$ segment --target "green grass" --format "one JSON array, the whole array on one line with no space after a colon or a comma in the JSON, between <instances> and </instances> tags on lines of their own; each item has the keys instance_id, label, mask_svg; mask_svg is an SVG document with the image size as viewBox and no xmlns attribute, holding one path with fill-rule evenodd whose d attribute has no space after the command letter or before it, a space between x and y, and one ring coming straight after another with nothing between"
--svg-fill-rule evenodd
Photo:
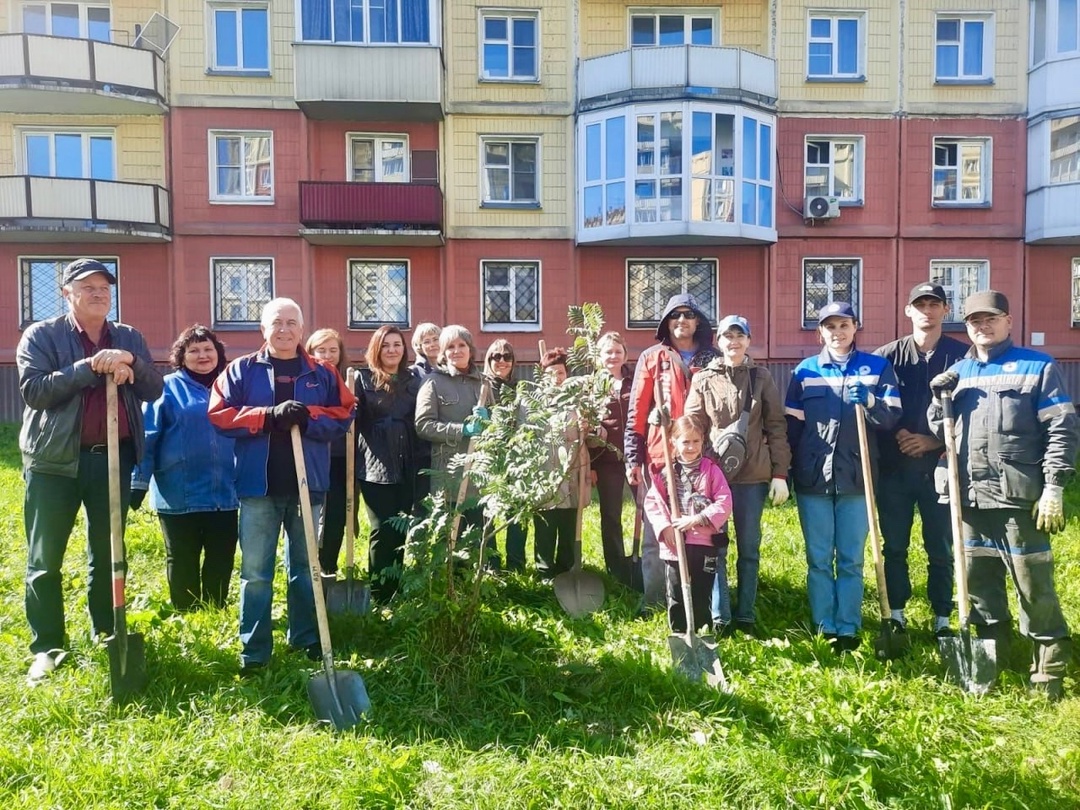
<instances>
[{"instance_id":1,"label":"green grass","mask_svg":"<svg viewBox=\"0 0 1080 810\"><path fill-rule=\"evenodd\" d=\"M573 622L560 609L550 589L529 577L510 577L490 588L471 633L457 636L448 622L410 623L408 610L334 623L336 660L364 676L374 714L357 732L335 735L316 724L305 686L316 665L283 652L283 576L277 578L275 657L267 674L251 681L238 679L236 586L226 608L177 617L168 610L162 542L154 517L136 514L129 531L131 622L146 638L150 687L140 699L121 709L111 704L105 651L89 646L81 529L74 534L64 570L72 660L39 688L24 686L28 637L22 604L25 546L21 510L22 491L14 428L0 427L0 672L0 808L575 808L852 807L926 808L997 807L1076 808L1080 803L1080 695L1053 706L1025 692L1027 650L1019 643L995 694L975 699L942 682L941 660L929 634L922 549L913 552L917 595L908 606L916 641L907 659L882 665L867 650L878 625L869 553L863 651L839 660L806 630L805 568L796 513L790 506L767 510L759 607L765 638L722 640L721 657L735 692L727 696L672 675L664 617L634 620L635 598L612 584L604 612ZM1073 625L1080 622L1080 523L1075 516L1055 542L1058 586ZM586 565L601 562L595 504L586 514ZM1070 514L1080 512L1080 490L1072 488ZM1080 693L1073 676L1066 688Z\"/></svg>"}]
</instances>

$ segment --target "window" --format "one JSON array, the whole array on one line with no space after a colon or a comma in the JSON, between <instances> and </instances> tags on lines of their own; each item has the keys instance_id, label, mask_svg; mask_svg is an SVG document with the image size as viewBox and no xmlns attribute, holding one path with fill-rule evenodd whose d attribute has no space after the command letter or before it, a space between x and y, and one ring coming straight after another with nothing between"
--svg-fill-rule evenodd
<instances>
[{"instance_id":1,"label":"window","mask_svg":"<svg viewBox=\"0 0 1080 810\"><path fill-rule=\"evenodd\" d=\"M743 117L742 155L742 223L769 228L773 227L773 196L772 169L773 149L771 143L771 126L749 117Z\"/></svg>"},{"instance_id":2,"label":"window","mask_svg":"<svg viewBox=\"0 0 1080 810\"><path fill-rule=\"evenodd\" d=\"M672 13L673 9L655 12L635 11L630 15L630 37L631 47L694 45L714 45L718 43L718 37L714 33L718 28L716 18L712 15Z\"/></svg>"},{"instance_id":3,"label":"window","mask_svg":"<svg viewBox=\"0 0 1080 810\"><path fill-rule=\"evenodd\" d=\"M842 202L853 204L863 204L863 138L839 138L808 136L805 141L804 188L805 196L819 195L836 197Z\"/></svg>"},{"instance_id":4,"label":"window","mask_svg":"<svg viewBox=\"0 0 1080 810\"><path fill-rule=\"evenodd\" d=\"M370 43L430 43L430 16L428 0L300 0L300 40L307 41Z\"/></svg>"},{"instance_id":5,"label":"window","mask_svg":"<svg viewBox=\"0 0 1080 810\"><path fill-rule=\"evenodd\" d=\"M115 179L115 151L112 131L97 131L75 132L23 130L22 134L24 147L23 164L26 174L39 176L109 180Z\"/></svg>"},{"instance_id":6,"label":"window","mask_svg":"<svg viewBox=\"0 0 1080 810\"><path fill-rule=\"evenodd\" d=\"M635 183L635 223L682 221L683 127L683 112L675 111L636 115L636 147L637 163Z\"/></svg>"},{"instance_id":7,"label":"window","mask_svg":"<svg viewBox=\"0 0 1080 810\"><path fill-rule=\"evenodd\" d=\"M1050 120L1050 183L1080 182L1080 116L1070 116Z\"/></svg>"},{"instance_id":8,"label":"window","mask_svg":"<svg viewBox=\"0 0 1080 810\"><path fill-rule=\"evenodd\" d=\"M111 42L110 9L108 5L93 5L74 3L24 3L22 7L22 32L30 34L38 34L88 39L106 42Z\"/></svg>"},{"instance_id":9,"label":"window","mask_svg":"<svg viewBox=\"0 0 1080 810\"><path fill-rule=\"evenodd\" d=\"M213 34L211 40L210 70L215 71L269 73L269 61L268 8L264 5L239 6L214 4L210 6L211 21Z\"/></svg>"},{"instance_id":10,"label":"window","mask_svg":"<svg viewBox=\"0 0 1080 810\"><path fill-rule=\"evenodd\" d=\"M483 302L483 327L527 328L540 326L540 298L539 294L540 264L535 261L482 261Z\"/></svg>"},{"instance_id":11,"label":"window","mask_svg":"<svg viewBox=\"0 0 1080 810\"><path fill-rule=\"evenodd\" d=\"M993 75L993 57L992 18L988 16L969 17L939 14L936 20L935 76L938 82L978 82L991 80Z\"/></svg>"},{"instance_id":12,"label":"window","mask_svg":"<svg viewBox=\"0 0 1080 810\"><path fill-rule=\"evenodd\" d=\"M482 179L483 189L482 198L484 204L521 204L539 206L538 167L539 138L509 140L505 139L483 138L481 142L482 156Z\"/></svg>"},{"instance_id":13,"label":"window","mask_svg":"<svg viewBox=\"0 0 1080 810\"><path fill-rule=\"evenodd\" d=\"M1031 65L1037 65L1047 60L1063 56L1074 56L1080 49L1080 0L1034 0L1031 4Z\"/></svg>"},{"instance_id":14,"label":"window","mask_svg":"<svg viewBox=\"0 0 1080 810\"><path fill-rule=\"evenodd\" d=\"M409 322L408 262L401 260L383 261L349 260L349 328L373 329L386 324L407 327Z\"/></svg>"},{"instance_id":15,"label":"window","mask_svg":"<svg viewBox=\"0 0 1080 810\"><path fill-rule=\"evenodd\" d=\"M503 13L482 12L481 29L481 78L489 80L535 81L538 77L538 18L535 12L511 15Z\"/></svg>"},{"instance_id":16,"label":"window","mask_svg":"<svg viewBox=\"0 0 1080 810\"><path fill-rule=\"evenodd\" d=\"M711 323L716 323L717 287L717 262L713 260L644 260L628 262L627 271L628 327L633 328L655 328L670 297L677 294L692 294L699 308L708 316Z\"/></svg>"},{"instance_id":17,"label":"window","mask_svg":"<svg viewBox=\"0 0 1080 810\"><path fill-rule=\"evenodd\" d=\"M865 18L862 14L838 16L812 13L809 18L807 76L812 79L863 80L864 48L864 26Z\"/></svg>"},{"instance_id":18,"label":"window","mask_svg":"<svg viewBox=\"0 0 1080 810\"><path fill-rule=\"evenodd\" d=\"M218 132L210 131L210 146L211 200L222 202L273 202L272 152L272 134L268 132Z\"/></svg>"},{"instance_id":19,"label":"window","mask_svg":"<svg viewBox=\"0 0 1080 810\"><path fill-rule=\"evenodd\" d=\"M1059 55L1076 53L1080 48L1080 2L1076 0L1058 0L1057 7L1058 16L1057 21L1057 51Z\"/></svg>"},{"instance_id":20,"label":"window","mask_svg":"<svg viewBox=\"0 0 1080 810\"><path fill-rule=\"evenodd\" d=\"M64 314L68 311L61 292L63 268L78 256L61 257L20 258L21 321L20 328L24 328L34 322ZM111 320L119 320L119 286L113 288L110 311L107 317ZM93 257L99 261L119 280L117 258Z\"/></svg>"},{"instance_id":21,"label":"window","mask_svg":"<svg viewBox=\"0 0 1080 810\"><path fill-rule=\"evenodd\" d=\"M1071 304L1071 323L1072 327L1080 327L1080 258L1073 258L1072 263Z\"/></svg>"},{"instance_id":22,"label":"window","mask_svg":"<svg viewBox=\"0 0 1080 810\"><path fill-rule=\"evenodd\" d=\"M850 302L858 313L860 306L860 289L861 259L803 259L803 329L813 329L817 327L819 309L835 301Z\"/></svg>"},{"instance_id":23,"label":"window","mask_svg":"<svg viewBox=\"0 0 1080 810\"><path fill-rule=\"evenodd\" d=\"M273 259L229 258L216 258L211 260L213 293L213 319L215 327L258 328L263 307L273 298Z\"/></svg>"},{"instance_id":24,"label":"window","mask_svg":"<svg viewBox=\"0 0 1080 810\"><path fill-rule=\"evenodd\" d=\"M945 321L952 323L962 323L964 319L963 303L968 296L976 292L989 289L989 262L985 260L933 260L930 264L930 281L940 285L944 288L950 310Z\"/></svg>"},{"instance_id":25,"label":"window","mask_svg":"<svg viewBox=\"0 0 1080 810\"><path fill-rule=\"evenodd\" d=\"M692 114L691 155L691 179L690 218L695 221L703 221L733 223L735 214L735 184L734 115L694 110Z\"/></svg>"},{"instance_id":26,"label":"window","mask_svg":"<svg viewBox=\"0 0 1080 810\"><path fill-rule=\"evenodd\" d=\"M409 182L410 178L408 141L406 136L359 135L349 133L348 138L348 179L353 182Z\"/></svg>"},{"instance_id":27,"label":"window","mask_svg":"<svg viewBox=\"0 0 1080 810\"><path fill-rule=\"evenodd\" d=\"M616 116L585 126L585 147L583 204L584 228L591 228L624 224L626 220L626 159L625 116Z\"/></svg>"},{"instance_id":28,"label":"window","mask_svg":"<svg viewBox=\"0 0 1080 810\"><path fill-rule=\"evenodd\" d=\"M932 205L986 205L990 203L991 152L989 139L977 139L971 140L948 138L933 138L934 153Z\"/></svg>"}]
</instances>

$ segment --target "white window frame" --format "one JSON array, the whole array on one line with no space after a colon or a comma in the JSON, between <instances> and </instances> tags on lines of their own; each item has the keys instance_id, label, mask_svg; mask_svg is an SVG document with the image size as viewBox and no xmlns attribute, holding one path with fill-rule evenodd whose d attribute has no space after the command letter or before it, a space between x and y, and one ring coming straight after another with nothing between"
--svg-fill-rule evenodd
<instances>
[{"instance_id":1,"label":"white window frame","mask_svg":"<svg viewBox=\"0 0 1080 810\"><path fill-rule=\"evenodd\" d=\"M990 289L990 264L989 259L957 258L955 259L932 259L929 263L928 278L930 282L942 286L946 293L949 310L944 322L948 324L963 324L964 320L963 304L969 294ZM971 289L961 284L958 271L974 271L977 275L975 287ZM944 275L947 270L952 270L953 280L947 283Z\"/></svg>"},{"instance_id":2,"label":"white window frame","mask_svg":"<svg viewBox=\"0 0 1080 810\"><path fill-rule=\"evenodd\" d=\"M480 298L481 332L533 332L540 331L542 324L542 263L540 259L482 259L480 263ZM514 267L527 267L533 270L536 276L535 291L535 302L536 320L517 320L514 315L515 288L516 284L513 272ZM505 322L495 321L488 321L486 315L487 310L486 303L488 291L508 292L510 297L510 320ZM493 265L509 265L511 269L508 284L504 286L489 285L486 271Z\"/></svg>"},{"instance_id":3,"label":"white window frame","mask_svg":"<svg viewBox=\"0 0 1080 810\"><path fill-rule=\"evenodd\" d=\"M627 48L644 47L673 47L659 45L659 16L683 16L684 45L690 45L692 34L692 19L708 19L712 22L713 46L719 46L721 42L721 29L720 8L686 6L686 7L645 6L627 8ZM633 45L633 18L647 16L655 17L655 24L654 29L657 33L657 42L653 45Z\"/></svg>"},{"instance_id":4,"label":"white window frame","mask_svg":"<svg viewBox=\"0 0 1080 810\"><path fill-rule=\"evenodd\" d=\"M478 10L478 80L485 82L538 83L540 79L542 59L541 53L542 43L540 9L521 9L483 8ZM507 39L505 43L508 53L508 76L495 76L487 73L484 62L485 46L488 42L485 35L485 21L490 18L504 18L507 22ZM513 20L530 19L535 25L534 70L532 75L514 76L513 67L513 51L515 47L513 37ZM502 44L502 41L493 41L492 44Z\"/></svg>"},{"instance_id":5,"label":"white window frame","mask_svg":"<svg viewBox=\"0 0 1080 810\"><path fill-rule=\"evenodd\" d=\"M823 196L836 196L841 206L864 206L865 168L865 136L857 135L806 135L804 139L803 166L804 196L820 193L810 191L807 186L807 169L811 167L828 167L828 189ZM836 190L835 147L837 144L853 146L853 174L852 197L841 197ZM807 156L808 149L811 142L828 142L830 146L830 156L829 163L809 163Z\"/></svg>"},{"instance_id":6,"label":"white window frame","mask_svg":"<svg viewBox=\"0 0 1080 810\"><path fill-rule=\"evenodd\" d=\"M53 35L53 22L52 5L77 5L79 10L79 38L89 39L89 29L88 12L90 8L109 11L110 37L108 42L112 41L111 32L113 28L113 18L111 5L107 3L85 3L74 0L70 2L57 2L53 0L40 0L36 2L21 2L15 8L19 30L23 29L23 9L27 6L44 6L46 10L46 25L47 35Z\"/></svg>"},{"instance_id":7,"label":"white window frame","mask_svg":"<svg viewBox=\"0 0 1080 810\"><path fill-rule=\"evenodd\" d=\"M502 208L540 208L542 196L541 182L542 178L542 140L540 136L516 136L484 135L479 138L480 192L481 207ZM535 145L535 188L534 199L513 200L513 144L529 144ZM509 143L509 162L506 168L509 172L509 190L512 198L508 200L495 200L490 197L490 185L488 179L488 165L486 161L486 146L492 143ZM491 168L504 168L496 165Z\"/></svg>"},{"instance_id":8,"label":"white window frame","mask_svg":"<svg viewBox=\"0 0 1080 810\"><path fill-rule=\"evenodd\" d=\"M1051 118L1048 125L1047 146L1047 170L1048 184L1057 185L1080 182L1080 115L1070 115ZM1064 126L1076 126L1076 136L1073 142L1065 145L1060 159L1063 163L1064 169L1055 176L1054 167L1055 160L1053 151L1054 123L1062 121L1070 122Z\"/></svg>"},{"instance_id":9,"label":"white window frame","mask_svg":"<svg viewBox=\"0 0 1080 810\"><path fill-rule=\"evenodd\" d=\"M931 207L990 207L992 203L992 188L993 160L992 137L934 136L932 140L931 161ZM961 197L963 190L961 180L965 172L963 149L976 146L980 149L980 187L982 194L979 199L965 199ZM938 199L936 195L936 174L939 169L944 170L951 169L956 172L956 200ZM951 167L947 164L937 164L938 146L956 145L957 165Z\"/></svg>"},{"instance_id":10,"label":"white window frame","mask_svg":"<svg viewBox=\"0 0 1080 810\"><path fill-rule=\"evenodd\" d=\"M269 0L252 2L222 0L221 2L211 2L207 4L206 35L208 71L212 73L239 74L249 74L260 77L270 75L273 61L271 35L273 22L269 6ZM243 35L242 10L265 10L267 17L267 63L266 67L222 66L217 64L216 11L232 11L237 18L236 31L237 38L236 42L238 61L243 61Z\"/></svg>"},{"instance_id":11,"label":"white window frame","mask_svg":"<svg viewBox=\"0 0 1080 810\"><path fill-rule=\"evenodd\" d=\"M806 33L805 68L807 81L831 81L848 82L865 81L866 77L868 14L864 11L844 11L833 9L829 10L807 10ZM839 44L837 23L842 20L856 20L858 35L856 61L856 69L854 73L842 73L838 72L839 56ZM833 69L829 74L810 74L810 45L816 42L830 42L833 49L832 55ZM811 33L811 26L814 19L829 19L831 35L827 38L812 38Z\"/></svg>"},{"instance_id":12,"label":"white window frame","mask_svg":"<svg viewBox=\"0 0 1080 810\"><path fill-rule=\"evenodd\" d=\"M1071 326L1074 328L1080 328L1080 257L1074 257L1071 262Z\"/></svg>"},{"instance_id":13,"label":"white window frame","mask_svg":"<svg viewBox=\"0 0 1080 810\"><path fill-rule=\"evenodd\" d=\"M995 46L995 17L993 13L980 13L946 12L936 12L934 23L934 70L935 82L939 84L993 83L996 51ZM956 20L959 24L959 39L956 43L958 49L957 76L941 76L937 59L937 49L942 43L938 41L937 26L940 21ZM963 63L966 23L979 22L983 24L982 63L982 73L969 75L963 72Z\"/></svg>"},{"instance_id":14,"label":"white window frame","mask_svg":"<svg viewBox=\"0 0 1080 810\"><path fill-rule=\"evenodd\" d=\"M213 204L271 205L275 202L276 188L276 173L274 163L273 130L238 130L212 129L208 131L209 175L209 200ZM249 138L260 138L265 137L269 139L269 150L268 161L270 177L269 185L270 195L246 194L244 188L239 195L221 194L217 188L217 140L221 137L241 137L240 153L242 162L245 153L244 141ZM241 182L244 183L246 178L246 168L243 162L240 165Z\"/></svg>"},{"instance_id":15,"label":"white window frame","mask_svg":"<svg viewBox=\"0 0 1080 810\"><path fill-rule=\"evenodd\" d=\"M1060 50L1062 34L1068 29L1060 18L1060 0L1031 0L1029 17L1029 64L1032 68L1063 58L1072 58L1080 54L1080 8L1076 19L1071 23L1074 27L1071 31L1077 47L1067 50Z\"/></svg>"},{"instance_id":16,"label":"white window frame","mask_svg":"<svg viewBox=\"0 0 1080 810\"><path fill-rule=\"evenodd\" d=\"M634 265L643 265L660 264L673 265L684 264L681 291L687 292L687 273L691 265L708 264L713 268L713 288L708 302L696 296L695 300L699 307L703 307L708 315L708 304L712 305L713 315L710 320L714 326L718 322L719 304L719 281L720 269L718 259L711 257L690 258L686 257L633 257L625 260L625 292L626 300L625 313L626 329L631 330L655 330L660 324L659 320L651 321L640 319L632 319L631 306L632 302L631 291L631 270ZM661 302L659 294L656 299L658 312L666 303L667 297Z\"/></svg>"},{"instance_id":17,"label":"white window frame","mask_svg":"<svg viewBox=\"0 0 1080 810\"><path fill-rule=\"evenodd\" d=\"M382 182L407 183L411 182L411 149L408 135L404 133L386 133L354 132L346 132L346 181L358 183L373 182ZM383 163L379 160L380 144L384 141L400 141L404 143L403 180L386 180L383 171ZM357 140L374 140L373 168L374 180L368 181L354 179L355 166L354 162L353 143Z\"/></svg>"},{"instance_id":18,"label":"white window frame","mask_svg":"<svg viewBox=\"0 0 1080 810\"><path fill-rule=\"evenodd\" d=\"M276 264L273 257L263 256L212 256L209 260L210 286L211 296L211 321L214 329L223 330L248 330L261 328L258 315L252 320L236 320L221 318L218 277L218 263L243 264L266 263L269 267L270 288L266 302L271 301L275 296L276 284Z\"/></svg>"},{"instance_id":19,"label":"white window frame","mask_svg":"<svg viewBox=\"0 0 1080 810\"><path fill-rule=\"evenodd\" d=\"M398 257L371 258L367 257L352 257L346 260L346 317L348 330L373 330L385 324L395 325L405 330L411 326L411 307L413 300L411 289L413 278L411 260ZM405 320L395 320L381 317L386 311L386 304L381 301L378 305L380 317L371 321L353 319L353 269L360 265L403 265L405 270Z\"/></svg>"},{"instance_id":20,"label":"white window frame","mask_svg":"<svg viewBox=\"0 0 1080 810\"><path fill-rule=\"evenodd\" d=\"M834 256L814 257L802 257L800 271L800 285L801 289L800 302L800 311L803 315L801 327L805 330L816 330L818 325L816 316L812 319L805 317L807 309L807 263L823 263L830 266L826 268L827 282L829 289L829 299L822 306L840 299L835 298L835 282L832 277L833 269L832 265L847 264L855 264L855 281L857 289L856 301L847 301L852 305L857 313L862 311L861 299L863 294L863 261L862 257L846 256Z\"/></svg>"},{"instance_id":21,"label":"white window frame","mask_svg":"<svg viewBox=\"0 0 1080 810\"><path fill-rule=\"evenodd\" d=\"M27 156L27 136L47 135L50 139L50 177L56 177L56 164L55 135L79 135L81 138L83 174L81 179L93 179L89 177L90 163L90 139L94 137L107 137L112 143L112 180L118 180L117 140L115 128L67 127L54 128L38 127L17 127L16 132L20 148L16 156L16 173L29 174L29 162Z\"/></svg>"},{"instance_id":22,"label":"white window frame","mask_svg":"<svg viewBox=\"0 0 1080 810\"><path fill-rule=\"evenodd\" d=\"M19 299L18 314L20 330L49 317L66 314L69 309L61 292L62 269L69 263L86 254L69 256L49 255L18 255L17 260L19 287ZM55 287L58 307L57 311L38 320L28 317L27 305L31 303L29 299L27 265L36 262L56 262L57 283ZM91 257L105 263L112 263L117 281L112 290L111 309L108 320L120 321L120 285L122 281L119 257L115 255L95 255Z\"/></svg>"}]
</instances>

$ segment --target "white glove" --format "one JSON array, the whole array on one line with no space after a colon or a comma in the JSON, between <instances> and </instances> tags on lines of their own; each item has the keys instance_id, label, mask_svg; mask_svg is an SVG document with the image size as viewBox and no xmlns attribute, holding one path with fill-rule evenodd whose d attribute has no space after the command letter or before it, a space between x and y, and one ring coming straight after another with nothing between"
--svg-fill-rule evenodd
<instances>
[{"instance_id":1,"label":"white glove","mask_svg":"<svg viewBox=\"0 0 1080 810\"><path fill-rule=\"evenodd\" d=\"M1063 487L1058 485L1046 484L1039 500L1033 507L1032 516L1035 520L1037 529L1051 534L1063 531L1065 524L1063 501Z\"/></svg>"},{"instance_id":2,"label":"white glove","mask_svg":"<svg viewBox=\"0 0 1080 810\"><path fill-rule=\"evenodd\" d=\"M772 504L778 506L784 503L788 500L790 494L788 485L785 479L781 478L772 478L769 487L769 491L768 495Z\"/></svg>"}]
</instances>

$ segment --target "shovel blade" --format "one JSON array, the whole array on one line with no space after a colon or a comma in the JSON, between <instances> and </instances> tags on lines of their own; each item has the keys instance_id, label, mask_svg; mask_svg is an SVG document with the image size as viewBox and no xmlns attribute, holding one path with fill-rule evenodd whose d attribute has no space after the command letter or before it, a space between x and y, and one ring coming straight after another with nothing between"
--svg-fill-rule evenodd
<instances>
[{"instance_id":1,"label":"shovel blade","mask_svg":"<svg viewBox=\"0 0 1080 810\"><path fill-rule=\"evenodd\" d=\"M348 578L343 580L337 580L325 584L327 611L333 615L364 615L370 611L371 599L371 592L369 584L361 580Z\"/></svg>"},{"instance_id":2,"label":"shovel blade","mask_svg":"<svg viewBox=\"0 0 1080 810\"><path fill-rule=\"evenodd\" d=\"M600 609L605 599L605 591L603 581L598 575L578 569L563 573L555 577L553 584L556 597L563 609L573 618L582 618Z\"/></svg>"},{"instance_id":3,"label":"shovel blade","mask_svg":"<svg viewBox=\"0 0 1080 810\"><path fill-rule=\"evenodd\" d=\"M973 637L966 631L957 636L942 638L938 640L940 654L945 667L947 680L974 694L985 694L990 691L997 678L997 659L996 642L991 639L984 639Z\"/></svg>"},{"instance_id":4,"label":"shovel blade","mask_svg":"<svg viewBox=\"0 0 1080 810\"><path fill-rule=\"evenodd\" d=\"M874 643L875 656L880 660L892 660L902 657L910 650L910 638L906 632L898 632L889 621L882 621L881 629Z\"/></svg>"},{"instance_id":5,"label":"shovel blade","mask_svg":"<svg viewBox=\"0 0 1080 810\"><path fill-rule=\"evenodd\" d=\"M148 680L145 658L145 643L142 633L112 635L106 639L110 670L110 688L114 702L122 703L143 692Z\"/></svg>"},{"instance_id":6,"label":"shovel blade","mask_svg":"<svg viewBox=\"0 0 1080 810\"><path fill-rule=\"evenodd\" d=\"M309 699L318 719L331 725L338 731L348 730L358 724L363 716L371 711L371 706L364 682L359 674L351 671L334 669L330 674L325 671L312 675L308 685Z\"/></svg>"},{"instance_id":7,"label":"shovel blade","mask_svg":"<svg viewBox=\"0 0 1080 810\"><path fill-rule=\"evenodd\" d=\"M709 686L728 692L728 684L720 662L715 643L708 637L695 636L690 642L684 634L671 634L668 639L674 669L691 681L698 682L704 678Z\"/></svg>"}]
</instances>

